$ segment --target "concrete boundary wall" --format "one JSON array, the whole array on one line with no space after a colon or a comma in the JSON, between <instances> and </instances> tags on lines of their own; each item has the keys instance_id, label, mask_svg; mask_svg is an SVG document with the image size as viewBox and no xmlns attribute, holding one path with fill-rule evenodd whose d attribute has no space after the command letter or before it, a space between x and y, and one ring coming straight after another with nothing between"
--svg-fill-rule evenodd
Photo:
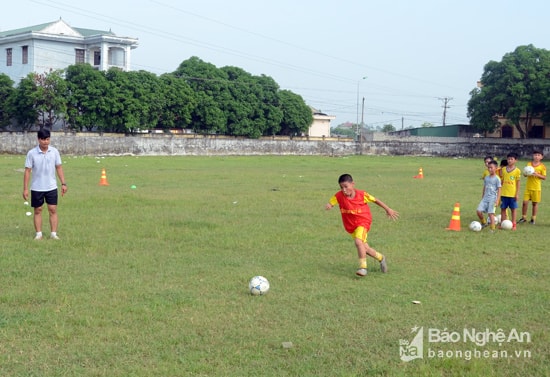
<instances>
[{"instance_id":1,"label":"concrete boundary wall","mask_svg":"<svg viewBox=\"0 0 550 377\"><path fill-rule=\"evenodd\" d=\"M508 153L513 152L524 158L531 158L532 151L536 149L541 150L546 156L550 151L550 140L540 139L511 139L489 138L459 137L428 137L410 136L404 137L396 136L392 136L382 133L374 133L369 136L362 146L362 154L391 155L430 156L453 157L482 157L488 155L505 157Z\"/></svg>"},{"instance_id":2,"label":"concrete boundary wall","mask_svg":"<svg viewBox=\"0 0 550 377\"><path fill-rule=\"evenodd\" d=\"M513 139L479 138L422 137L412 136L405 137L391 136L384 133L369 133L360 144L350 139L322 138L288 138L280 137L252 139L216 136L156 134L129 136L118 134L78 133L52 132L52 145L58 148L63 155L94 156L137 155L141 156L156 155L179 156L276 155L313 155L328 156L365 155L394 155L456 157L482 157L486 155L505 156L510 152L515 152L524 158L530 158L533 149L541 149L545 155L550 154L550 140L530 139L525 140ZM0 153L22 155L37 144L35 132L24 133L2 132L0 136Z\"/></svg>"}]
</instances>

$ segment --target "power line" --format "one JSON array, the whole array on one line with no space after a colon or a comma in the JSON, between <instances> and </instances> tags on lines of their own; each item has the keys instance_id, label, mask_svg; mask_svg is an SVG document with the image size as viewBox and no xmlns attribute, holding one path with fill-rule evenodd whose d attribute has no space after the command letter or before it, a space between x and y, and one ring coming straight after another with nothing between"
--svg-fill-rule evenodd
<instances>
[{"instance_id":1,"label":"power line","mask_svg":"<svg viewBox=\"0 0 550 377\"><path fill-rule=\"evenodd\" d=\"M99 13L58 0L31 0L31 2L89 18L111 23L173 41L235 56L281 68L343 83L352 83L356 80L337 75L331 72L324 72L312 70L310 66L306 67L290 64L288 62L271 59L264 56L254 55L246 51L242 51L191 38L180 32L172 33L163 28L159 29L129 21L125 19L112 17L107 14ZM316 50L309 47L287 42L276 38L195 13L186 10L182 7L169 5L164 0L149 0L153 4L168 9L171 13L178 12L199 18L203 21L214 23L273 42L289 46L305 52L311 53L365 69L378 71L409 80L442 86L442 84L423 79L364 65L357 61L331 55L323 51ZM401 89L379 86L379 90L388 92L381 96L408 97L426 97L412 93L402 93ZM333 103L332 108L347 108L347 105ZM447 106L445 104L443 124L445 124L447 115ZM149 67L133 63L133 66L155 69L154 67ZM394 109L393 113L404 113L406 112ZM329 92L325 87L322 92ZM166 69L157 68L161 71Z\"/></svg>"}]
</instances>

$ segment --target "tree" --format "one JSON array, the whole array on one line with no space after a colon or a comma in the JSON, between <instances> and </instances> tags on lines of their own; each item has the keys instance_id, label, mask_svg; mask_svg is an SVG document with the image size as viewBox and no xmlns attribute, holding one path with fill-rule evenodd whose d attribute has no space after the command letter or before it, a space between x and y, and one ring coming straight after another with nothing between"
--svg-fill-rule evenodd
<instances>
[{"instance_id":1,"label":"tree","mask_svg":"<svg viewBox=\"0 0 550 377\"><path fill-rule=\"evenodd\" d=\"M279 107L279 100L278 93L279 87L272 78L264 75L260 76L254 76L237 67L222 67L221 70L226 73L228 81L227 89L229 93L226 103L220 104L220 108L225 111L228 122L227 129L229 134L237 136L244 136L252 138L257 138L263 135L272 135L277 133L280 129L283 116L282 110Z\"/></svg>"},{"instance_id":2,"label":"tree","mask_svg":"<svg viewBox=\"0 0 550 377\"><path fill-rule=\"evenodd\" d=\"M109 105L110 85L105 76L104 72L94 69L90 64L78 64L70 66L66 69L67 93L67 107L68 127L76 131L81 131L85 129L90 130L95 127L101 129L105 127L106 123L106 117L109 112Z\"/></svg>"},{"instance_id":3,"label":"tree","mask_svg":"<svg viewBox=\"0 0 550 377\"><path fill-rule=\"evenodd\" d=\"M226 90L227 80L227 75L218 69L212 64L203 61L197 57L193 57L181 63L174 73L175 76L184 80L192 88L195 93L197 101L197 105L192 113L191 120L191 127L195 132L204 133L216 133L225 134L227 129L227 114L220 108L220 104L225 102L224 96L229 96Z\"/></svg>"},{"instance_id":4,"label":"tree","mask_svg":"<svg viewBox=\"0 0 550 377\"><path fill-rule=\"evenodd\" d=\"M171 129L173 128L182 129L190 127L192 113L197 105L197 101L194 92L185 81L176 77L172 74L162 74L160 78L164 101L163 108L157 127L163 129Z\"/></svg>"},{"instance_id":5,"label":"tree","mask_svg":"<svg viewBox=\"0 0 550 377\"><path fill-rule=\"evenodd\" d=\"M311 110L305 103L301 97L289 91L280 91L279 86L272 78L264 75L255 76L237 67L227 66L219 69L212 64L204 62L195 56L180 64L174 75L185 80L194 91L197 99L197 105L192 114L191 125L196 132L215 133L256 138L265 135L285 134L287 135L300 134L307 131L313 120Z\"/></svg>"},{"instance_id":6,"label":"tree","mask_svg":"<svg viewBox=\"0 0 550 377\"><path fill-rule=\"evenodd\" d=\"M386 124L382 127L381 131L384 132L392 132L396 131L395 126L394 128L393 124Z\"/></svg>"},{"instance_id":7,"label":"tree","mask_svg":"<svg viewBox=\"0 0 550 377\"><path fill-rule=\"evenodd\" d=\"M255 112L261 105L260 98L257 94L259 91L252 75L240 68L231 66L220 68L227 80L224 86L220 87L222 91L218 97L219 99L218 106L224 113L227 120L227 133L230 135L257 138L262 135L262 131L265 127L265 122L256 115L260 114Z\"/></svg>"},{"instance_id":8,"label":"tree","mask_svg":"<svg viewBox=\"0 0 550 377\"><path fill-rule=\"evenodd\" d=\"M95 127L99 130L106 130L118 132L133 133L138 130L181 128L187 127L191 118L191 112L197 104L192 89L182 80L168 74L158 77L154 74L144 71L137 71L125 72L118 69L113 69L107 72L101 72L86 64L79 64L68 67L66 71L69 122L71 128L76 130L89 129Z\"/></svg>"},{"instance_id":9,"label":"tree","mask_svg":"<svg viewBox=\"0 0 550 377\"><path fill-rule=\"evenodd\" d=\"M491 61L485 65L481 80L481 85L470 92L471 97L468 103L468 116L473 127L479 131L493 132L499 125L498 118L502 117L517 129L521 138L527 138L533 124L533 119L539 117L546 121L550 120L550 51L536 48L532 45L517 47L514 52L505 54L500 62Z\"/></svg>"},{"instance_id":10,"label":"tree","mask_svg":"<svg viewBox=\"0 0 550 377\"><path fill-rule=\"evenodd\" d=\"M35 105L33 93L37 90L35 84L30 74L19 82L13 97L13 103L15 114L15 118L19 126L24 130L28 130L36 124L38 118L38 114Z\"/></svg>"},{"instance_id":11,"label":"tree","mask_svg":"<svg viewBox=\"0 0 550 377\"><path fill-rule=\"evenodd\" d=\"M13 82L8 75L4 74L0 74L0 129L4 129L11 124L11 120L14 115L13 98L15 91L13 86Z\"/></svg>"},{"instance_id":12,"label":"tree","mask_svg":"<svg viewBox=\"0 0 550 377\"><path fill-rule=\"evenodd\" d=\"M256 85L253 87L258 91L257 95L260 100L260 104L259 108L255 109L259 119L263 119L264 125L262 134L266 136L279 134L281 128L284 115L280 99L280 88L273 78L263 75L255 77ZM307 111L311 114L311 110L308 107Z\"/></svg>"},{"instance_id":13,"label":"tree","mask_svg":"<svg viewBox=\"0 0 550 377\"><path fill-rule=\"evenodd\" d=\"M283 114L283 118L281 122L281 135L300 135L307 132L313 121L313 115L311 109L306 104L302 97L288 90L281 90L279 93L279 98L280 104Z\"/></svg>"},{"instance_id":14,"label":"tree","mask_svg":"<svg viewBox=\"0 0 550 377\"><path fill-rule=\"evenodd\" d=\"M117 68L111 68L106 73L106 77L110 84L110 93L108 106L109 112L105 120L105 130L109 132L129 133L133 133L140 129L150 129L155 127L160 116L159 112L163 105L158 97L160 92L158 86L159 81L154 74L143 71L135 72L125 72Z\"/></svg>"},{"instance_id":15,"label":"tree","mask_svg":"<svg viewBox=\"0 0 550 377\"><path fill-rule=\"evenodd\" d=\"M65 94L67 86L61 71L51 71L43 74L30 73L24 78L20 82L16 90L14 105L16 112L16 118L18 122L24 129L28 129L37 124L42 128L52 128L55 123L64 118L67 110L67 106Z\"/></svg>"},{"instance_id":16,"label":"tree","mask_svg":"<svg viewBox=\"0 0 550 377\"><path fill-rule=\"evenodd\" d=\"M266 75L255 76L237 67L230 66L218 68L195 57L182 62L174 73L158 76L145 71L126 72L113 67L106 72L96 70L88 64L70 65L64 72L56 71L41 75L31 73L21 81L13 96L13 102L3 100L0 106L0 120L9 103L15 103L13 114L21 127L26 130L37 124L43 127L51 127L60 119L64 119L66 127L76 131L89 130L128 133L156 128L167 130L173 128L192 128L195 132L207 134L220 134L256 138L269 135L299 135L307 132L313 120L311 110L300 96L288 91L281 91L275 80ZM0 80L0 100L3 94L3 84Z\"/></svg>"},{"instance_id":17,"label":"tree","mask_svg":"<svg viewBox=\"0 0 550 377\"><path fill-rule=\"evenodd\" d=\"M60 69L43 74L34 74L34 78L37 90L34 94L35 96L35 105L38 111L38 117L40 128L46 127L51 129L57 122L65 117L67 110L67 104L65 94L67 86Z\"/></svg>"},{"instance_id":18,"label":"tree","mask_svg":"<svg viewBox=\"0 0 550 377\"><path fill-rule=\"evenodd\" d=\"M157 128L163 113L165 106L165 102L163 82L154 74L146 71L139 71L123 72L128 78L130 86L129 91L132 92L133 105L138 104L130 110L135 114L136 122L126 126L126 132L133 133L138 130L147 130Z\"/></svg>"}]
</instances>

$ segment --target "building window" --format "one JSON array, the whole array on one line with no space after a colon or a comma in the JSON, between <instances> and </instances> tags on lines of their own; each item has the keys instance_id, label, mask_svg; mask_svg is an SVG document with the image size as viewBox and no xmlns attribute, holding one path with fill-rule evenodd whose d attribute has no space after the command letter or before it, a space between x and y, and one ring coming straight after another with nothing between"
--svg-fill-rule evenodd
<instances>
[{"instance_id":1,"label":"building window","mask_svg":"<svg viewBox=\"0 0 550 377\"><path fill-rule=\"evenodd\" d=\"M85 63L85 50L83 49L75 49L75 64L84 63Z\"/></svg>"},{"instance_id":2,"label":"building window","mask_svg":"<svg viewBox=\"0 0 550 377\"><path fill-rule=\"evenodd\" d=\"M28 46L22 46L22 64L28 64Z\"/></svg>"},{"instance_id":3,"label":"building window","mask_svg":"<svg viewBox=\"0 0 550 377\"><path fill-rule=\"evenodd\" d=\"M7 48L6 51L6 65L8 66L12 66L12 48Z\"/></svg>"},{"instance_id":4,"label":"building window","mask_svg":"<svg viewBox=\"0 0 550 377\"><path fill-rule=\"evenodd\" d=\"M101 63L101 52L99 51L94 51L94 66L99 66Z\"/></svg>"}]
</instances>

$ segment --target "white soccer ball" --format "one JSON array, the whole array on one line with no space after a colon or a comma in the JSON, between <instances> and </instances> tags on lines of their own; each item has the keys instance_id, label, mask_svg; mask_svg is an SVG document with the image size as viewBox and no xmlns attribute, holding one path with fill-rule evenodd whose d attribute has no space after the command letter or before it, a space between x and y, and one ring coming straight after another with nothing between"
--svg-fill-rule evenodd
<instances>
[{"instance_id":1,"label":"white soccer ball","mask_svg":"<svg viewBox=\"0 0 550 377\"><path fill-rule=\"evenodd\" d=\"M253 295L265 295L269 291L270 287L269 281L264 277L262 276L255 276L249 280L249 292Z\"/></svg>"},{"instance_id":2,"label":"white soccer ball","mask_svg":"<svg viewBox=\"0 0 550 377\"><path fill-rule=\"evenodd\" d=\"M501 222L501 228L505 230L511 230L513 227L513 222L507 219Z\"/></svg>"},{"instance_id":3,"label":"white soccer ball","mask_svg":"<svg viewBox=\"0 0 550 377\"><path fill-rule=\"evenodd\" d=\"M529 165L523 168L523 175L526 176L532 176L535 171L534 167Z\"/></svg>"},{"instance_id":4,"label":"white soccer ball","mask_svg":"<svg viewBox=\"0 0 550 377\"><path fill-rule=\"evenodd\" d=\"M469 229L473 231L477 232L481 231L482 227L481 223L478 221L472 221L469 226Z\"/></svg>"},{"instance_id":5,"label":"white soccer ball","mask_svg":"<svg viewBox=\"0 0 550 377\"><path fill-rule=\"evenodd\" d=\"M501 219L501 215L495 215L494 218L495 225L498 225L499 224ZM487 223L490 224L490 218L488 215L487 219Z\"/></svg>"}]
</instances>

